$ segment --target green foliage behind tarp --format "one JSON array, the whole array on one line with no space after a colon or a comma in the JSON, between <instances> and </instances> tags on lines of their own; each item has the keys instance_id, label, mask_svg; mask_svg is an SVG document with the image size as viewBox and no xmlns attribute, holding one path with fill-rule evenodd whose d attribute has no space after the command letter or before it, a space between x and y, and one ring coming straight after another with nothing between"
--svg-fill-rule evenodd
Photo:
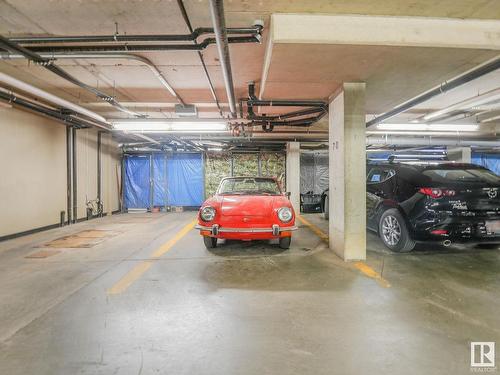
<instances>
[{"instance_id":1,"label":"green foliage behind tarp","mask_svg":"<svg viewBox=\"0 0 500 375\"><path fill-rule=\"evenodd\" d=\"M286 158L285 153L262 153L261 156L261 175L267 177L273 177L280 178L283 173L284 175L286 168Z\"/></svg>"},{"instance_id":2,"label":"green foliage behind tarp","mask_svg":"<svg viewBox=\"0 0 500 375\"><path fill-rule=\"evenodd\" d=\"M231 176L231 154L213 153L207 153L205 156L206 165L205 163L205 192L207 198L213 196L222 178Z\"/></svg>"},{"instance_id":3,"label":"green foliage behind tarp","mask_svg":"<svg viewBox=\"0 0 500 375\"><path fill-rule=\"evenodd\" d=\"M245 153L247 154L233 154L233 164L234 162L233 176L257 176L259 172L258 167L258 154L252 153L254 154Z\"/></svg>"},{"instance_id":4,"label":"green foliage behind tarp","mask_svg":"<svg viewBox=\"0 0 500 375\"><path fill-rule=\"evenodd\" d=\"M205 168L205 189L207 198L214 194L222 178L231 176L231 158L233 161L233 176L255 176L259 175L259 153L207 153L205 156L206 163ZM260 176L280 178L285 173L286 165L286 158L285 153L279 152L268 152L264 153L260 153Z\"/></svg>"}]
</instances>

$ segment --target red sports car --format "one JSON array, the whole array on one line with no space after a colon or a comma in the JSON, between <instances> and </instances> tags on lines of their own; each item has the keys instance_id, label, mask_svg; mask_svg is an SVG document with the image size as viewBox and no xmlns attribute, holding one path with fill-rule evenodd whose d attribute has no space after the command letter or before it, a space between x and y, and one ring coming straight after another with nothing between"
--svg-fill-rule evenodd
<instances>
[{"instance_id":1,"label":"red sports car","mask_svg":"<svg viewBox=\"0 0 500 375\"><path fill-rule=\"evenodd\" d=\"M206 248L214 248L217 244L217 239L262 240L279 239L279 246L284 249L290 248L292 231L296 230L294 210L289 200L282 191L275 178L249 177L232 177L222 179L215 195L204 202L199 211L198 224L195 228L200 230Z\"/></svg>"}]
</instances>

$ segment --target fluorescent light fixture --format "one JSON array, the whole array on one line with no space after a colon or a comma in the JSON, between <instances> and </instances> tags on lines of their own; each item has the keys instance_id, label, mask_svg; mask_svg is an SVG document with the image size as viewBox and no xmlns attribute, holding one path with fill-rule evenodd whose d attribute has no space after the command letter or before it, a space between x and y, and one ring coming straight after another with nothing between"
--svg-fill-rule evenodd
<instances>
[{"instance_id":1,"label":"fluorescent light fixture","mask_svg":"<svg viewBox=\"0 0 500 375\"><path fill-rule=\"evenodd\" d=\"M380 130L408 131L432 131L455 132L459 131L466 132L476 131L479 129L479 125L475 124L419 124L415 123L401 124L383 123L377 125L377 129Z\"/></svg>"},{"instance_id":2,"label":"fluorescent light fixture","mask_svg":"<svg viewBox=\"0 0 500 375\"><path fill-rule=\"evenodd\" d=\"M174 132L181 133L185 132L190 133L221 132L229 129L226 121L219 119L201 119L197 121L191 120L187 121L180 119L149 119L127 120L117 119L111 121L114 129L131 132L144 132L153 133Z\"/></svg>"},{"instance_id":3,"label":"fluorescent light fixture","mask_svg":"<svg viewBox=\"0 0 500 375\"><path fill-rule=\"evenodd\" d=\"M428 135L433 136L448 136L453 135L453 132L445 131L395 131L389 130L385 131L381 130L377 130L375 131L366 131L367 136L368 135L411 135L424 136Z\"/></svg>"}]
</instances>

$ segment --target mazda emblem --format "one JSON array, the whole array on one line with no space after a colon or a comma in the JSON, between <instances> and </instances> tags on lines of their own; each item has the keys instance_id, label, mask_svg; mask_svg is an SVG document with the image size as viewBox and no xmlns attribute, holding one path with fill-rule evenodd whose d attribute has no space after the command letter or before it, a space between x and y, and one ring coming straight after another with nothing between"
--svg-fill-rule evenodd
<instances>
[{"instance_id":1,"label":"mazda emblem","mask_svg":"<svg viewBox=\"0 0 500 375\"><path fill-rule=\"evenodd\" d=\"M498 193L497 189L489 189L488 191L488 195L490 199L496 198Z\"/></svg>"}]
</instances>

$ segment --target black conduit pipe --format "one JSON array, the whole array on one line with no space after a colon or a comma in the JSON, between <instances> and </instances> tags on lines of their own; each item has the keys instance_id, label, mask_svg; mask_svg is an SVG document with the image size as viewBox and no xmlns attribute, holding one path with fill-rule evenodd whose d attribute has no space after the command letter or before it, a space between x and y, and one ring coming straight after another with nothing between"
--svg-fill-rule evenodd
<instances>
[{"instance_id":1,"label":"black conduit pipe","mask_svg":"<svg viewBox=\"0 0 500 375\"><path fill-rule=\"evenodd\" d=\"M32 52L44 54L49 53L72 53L76 52L83 53L106 52L139 52L162 51L201 51L207 48L209 45L216 44L216 38L207 38L196 44L128 44L118 45L114 44L104 45L100 44L92 45L64 46L28 46L23 48ZM260 39L253 36L243 36L239 37L228 37L228 43L259 43Z\"/></svg>"},{"instance_id":2,"label":"black conduit pipe","mask_svg":"<svg viewBox=\"0 0 500 375\"><path fill-rule=\"evenodd\" d=\"M500 58L497 58L449 81L446 81L437 87L426 92L416 97L373 119L366 123L366 127L372 126L397 115L413 107L434 97L471 81L494 71L500 68Z\"/></svg>"},{"instance_id":3,"label":"black conduit pipe","mask_svg":"<svg viewBox=\"0 0 500 375\"><path fill-rule=\"evenodd\" d=\"M291 118L298 117L315 114L323 114L327 109L320 107L315 108L307 109L290 112L284 114L267 116L265 115L260 116L256 115L251 118L252 120L259 121L266 121L281 120Z\"/></svg>"},{"instance_id":4,"label":"black conduit pipe","mask_svg":"<svg viewBox=\"0 0 500 375\"><path fill-rule=\"evenodd\" d=\"M102 137L103 131L98 131L97 138L97 196L99 204L103 203L102 202L102 183L101 179L102 173Z\"/></svg>"},{"instance_id":5,"label":"black conduit pipe","mask_svg":"<svg viewBox=\"0 0 500 375\"><path fill-rule=\"evenodd\" d=\"M37 103L33 103L27 100L20 98L13 94L0 91L0 99L22 108L45 116L62 122L67 125L72 125L76 127L82 128L89 127L93 127L97 126L95 123L63 113L59 110L48 108Z\"/></svg>"},{"instance_id":6,"label":"black conduit pipe","mask_svg":"<svg viewBox=\"0 0 500 375\"><path fill-rule=\"evenodd\" d=\"M67 169L67 225L71 224L72 214L72 160L71 162L72 154L71 150L72 146L72 136L73 128L70 126L66 126L66 155L67 161L66 159Z\"/></svg>"},{"instance_id":7,"label":"black conduit pipe","mask_svg":"<svg viewBox=\"0 0 500 375\"><path fill-rule=\"evenodd\" d=\"M188 41L195 41L200 36L214 33L213 28L200 27L193 30L190 26L189 28L190 34L181 34L167 35L163 34L157 35L126 35L128 34L98 35L70 36L54 36L20 37L8 38L13 42L22 44L65 43L75 43L128 42L165 42ZM227 28L228 34L247 34L256 35L260 33L260 26L252 26L254 27L232 28Z\"/></svg>"},{"instance_id":8,"label":"black conduit pipe","mask_svg":"<svg viewBox=\"0 0 500 375\"><path fill-rule=\"evenodd\" d=\"M292 100L257 100L247 99L247 105L256 106L264 106L287 107L323 107L327 108L325 102L321 101L314 101Z\"/></svg>"},{"instance_id":9,"label":"black conduit pipe","mask_svg":"<svg viewBox=\"0 0 500 375\"><path fill-rule=\"evenodd\" d=\"M275 126L299 126L306 127L310 126L322 118L328 111L328 107L326 103L321 101L287 100L261 100L256 97L255 92L255 85L253 82L248 85L249 99L240 99L240 112L243 112L243 102L247 102L247 119L252 120L251 125L261 125L264 132L272 132ZM256 115L253 108L254 106L305 107L310 107L308 108L294 111L283 114L275 115Z\"/></svg>"},{"instance_id":10,"label":"black conduit pipe","mask_svg":"<svg viewBox=\"0 0 500 375\"><path fill-rule=\"evenodd\" d=\"M42 57L36 53L12 42L6 38L0 35L0 47L14 53L19 53L50 71L72 83L87 90L106 102L123 112L139 117L144 117L136 112L131 111L122 105L111 96L108 95L95 88L88 85L80 81L59 67L53 64L53 61Z\"/></svg>"},{"instance_id":11,"label":"black conduit pipe","mask_svg":"<svg viewBox=\"0 0 500 375\"><path fill-rule=\"evenodd\" d=\"M78 219L77 207L78 203L77 188L77 164L76 147L77 141L76 134L77 136L76 128L73 128L72 137L72 171L73 169L72 178L72 190L73 206L73 218L72 223L76 223Z\"/></svg>"}]
</instances>

